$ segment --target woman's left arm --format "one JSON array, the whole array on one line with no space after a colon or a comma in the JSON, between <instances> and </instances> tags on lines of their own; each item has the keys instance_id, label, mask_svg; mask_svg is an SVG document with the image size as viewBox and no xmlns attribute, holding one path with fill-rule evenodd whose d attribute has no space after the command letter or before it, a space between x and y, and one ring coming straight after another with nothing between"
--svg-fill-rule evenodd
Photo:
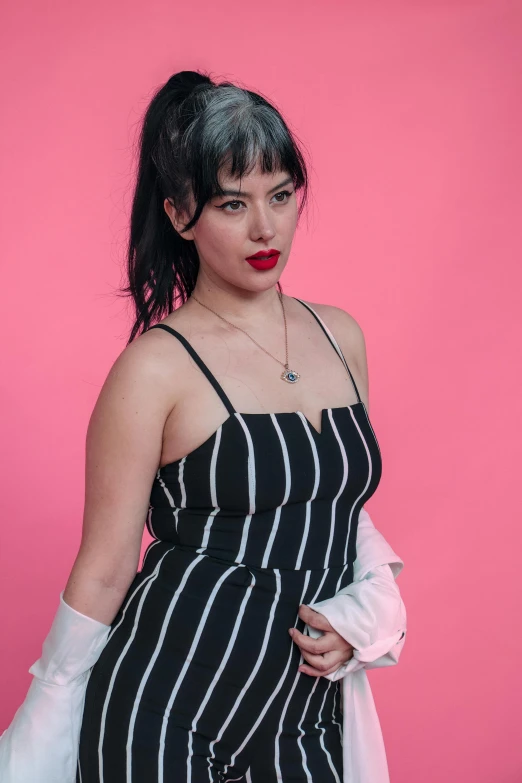
<instances>
[{"instance_id":1,"label":"woman's left arm","mask_svg":"<svg viewBox=\"0 0 522 783\"><path fill-rule=\"evenodd\" d=\"M354 582L331 598L307 606L312 610L321 614L335 631L353 647L353 655L338 667L336 671L328 675L332 679L338 679L353 671L363 668L369 669L397 665L406 638L407 622L406 610L389 564L382 564L368 571L362 580ZM324 632L315 628L313 616L308 615L308 633L313 639L322 636Z\"/></svg>"}]
</instances>

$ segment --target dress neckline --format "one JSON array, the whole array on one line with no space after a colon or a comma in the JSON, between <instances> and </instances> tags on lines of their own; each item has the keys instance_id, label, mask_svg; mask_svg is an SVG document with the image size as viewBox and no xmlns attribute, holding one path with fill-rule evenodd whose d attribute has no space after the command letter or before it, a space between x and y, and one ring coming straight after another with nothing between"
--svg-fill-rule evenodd
<instances>
[{"instance_id":1,"label":"dress neckline","mask_svg":"<svg viewBox=\"0 0 522 783\"><path fill-rule=\"evenodd\" d=\"M238 419L265 416L275 417L288 416L299 416L310 430L316 443L320 443L324 432L325 415L329 412L347 410L347 411L362 405L369 423L368 413L361 397L355 381L341 349L334 336L324 321L310 304L297 297L292 298L301 303L313 316L317 322L341 360L350 378L357 397L357 401L349 405L322 408L320 413L321 431L317 430L302 411L243 413L236 411L221 385L185 336L168 325L161 323L149 328L159 328L169 332L181 342L210 382L221 399L228 412L228 416L208 437L205 441L183 457L158 468L157 478L161 478L161 471L166 471L170 468L174 468L187 459L207 446L222 428L234 419Z\"/></svg>"},{"instance_id":2,"label":"dress neckline","mask_svg":"<svg viewBox=\"0 0 522 783\"><path fill-rule=\"evenodd\" d=\"M321 431L318 431L303 412L299 410L294 411L272 412L262 412L242 413L238 411L229 414L225 420L211 433L205 441L182 457L157 468L157 478L160 478L163 471L168 472L169 469L179 466L179 464L206 447L215 437L219 430L225 427L234 419L240 418L266 417L299 416L306 422L315 440L320 441L325 431L325 418L327 413L336 411L347 410L362 406L367 416L367 408L361 399L351 404L333 407L326 407L321 409Z\"/></svg>"}]
</instances>

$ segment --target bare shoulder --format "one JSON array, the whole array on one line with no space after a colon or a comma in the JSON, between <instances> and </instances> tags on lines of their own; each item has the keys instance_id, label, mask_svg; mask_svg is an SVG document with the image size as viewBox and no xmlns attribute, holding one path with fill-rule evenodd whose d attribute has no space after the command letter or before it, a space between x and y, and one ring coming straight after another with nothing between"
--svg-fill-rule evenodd
<instances>
[{"instance_id":1,"label":"bare shoulder","mask_svg":"<svg viewBox=\"0 0 522 783\"><path fill-rule=\"evenodd\" d=\"M175 375L165 342L158 334L161 330L153 330L138 337L121 351L110 368L99 394L90 418L87 433L87 471L98 489L109 482L113 488L126 491L136 500L134 492L141 492L140 501L145 503L150 486L160 460L164 424L175 402ZM107 497L106 490L100 493Z\"/></svg>"},{"instance_id":2,"label":"bare shoulder","mask_svg":"<svg viewBox=\"0 0 522 783\"><path fill-rule=\"evenodd\" d=\"M367 360L365 339L362 327L356 319L347 311L334 305L312 302L302 299L307 304L314 309L326 325L335 338L348 361L356 364L361 376L367 383Z\"/></svg>"},{"instance_id":3,"label":"bare shoulder","mask_svg":"<svg viewBox=\"0 0 522 783\"><path fill-rule=\"evenodd\" d=\"M116 358L107 376L103 389L107 392L116 392L129 399L134 397L137 402L150 402L155 399L159 403L164 395L172 401L172 391L173 369L176 363L172 361L172 343L178 343L175 339L166 340L164 330L153 329L135 338L133 342L126 346ZM171 393L166 394L167 387ZM180 358L184 355L180 350Z\"/></svg>"},{"instance_id":4,"label":"bare shoulder","mask_svg":"<svg viewBox=\"0 0 522 783\"><path fill-rule=\"evenodd\" d=\"M189 354L180 341L163 329L152 328L141 334L120 353L110 370L109 377L112 381L118 379L145 394L153 390L159 401L162 396L170 401L171 407L179 391L186 371L191 364ZM173 327L171 317L159 323L168 326Z\"/></svg>"},{"instance_id":5,"label":"bare shoulder","mask_svg":"<svg viewBox=\"0 0 522 783\"><path fill-rule=\"evenodd\" d=\"M151 329L137 337L121 351L113 363L106 377L91 417L89 432L102 430L107 438L109 432L122 443L134 436L137 442L145 440L150 445L148 475L153 471L161 450L163 425L183 391L186 375L188 354L179 341L162 329Z\"/></svg>"}]
</instances>

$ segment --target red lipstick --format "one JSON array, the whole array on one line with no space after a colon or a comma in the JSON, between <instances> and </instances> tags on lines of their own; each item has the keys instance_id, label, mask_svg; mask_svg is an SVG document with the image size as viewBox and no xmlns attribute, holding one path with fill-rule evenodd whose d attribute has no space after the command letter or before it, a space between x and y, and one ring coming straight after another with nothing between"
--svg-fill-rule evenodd
<instances>
[{"instance_id":1,"label":"red lipstick","mask_svg":"<svg viewBox=\"0 0 522 783\"><path fill-rule=\"evenodd\" d=\"M256 254L245 259L253 267L259 270L265 270L270 269L276 266L280 255L280 251L272 249L258 251Z\"/></svg>"}]
</instances>

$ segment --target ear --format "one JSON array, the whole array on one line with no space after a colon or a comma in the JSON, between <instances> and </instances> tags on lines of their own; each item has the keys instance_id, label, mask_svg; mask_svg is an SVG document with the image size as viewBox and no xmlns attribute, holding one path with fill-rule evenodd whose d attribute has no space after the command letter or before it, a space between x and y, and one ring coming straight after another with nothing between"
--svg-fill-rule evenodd
<instances>
[{"instance_id":1,"label":"ear","mask_svg":"<svg viewBox=\"0 0 522 783\"><path fill-rule=\"evenodd\" d=\"M194 233L192 228L187 232L182 233L182 230L188 221L183 213L175 208L168 198L165 198L164 203L164 208L173 226L183 239L192 240L194 239Z\"/></svg>"}]
</instances>

